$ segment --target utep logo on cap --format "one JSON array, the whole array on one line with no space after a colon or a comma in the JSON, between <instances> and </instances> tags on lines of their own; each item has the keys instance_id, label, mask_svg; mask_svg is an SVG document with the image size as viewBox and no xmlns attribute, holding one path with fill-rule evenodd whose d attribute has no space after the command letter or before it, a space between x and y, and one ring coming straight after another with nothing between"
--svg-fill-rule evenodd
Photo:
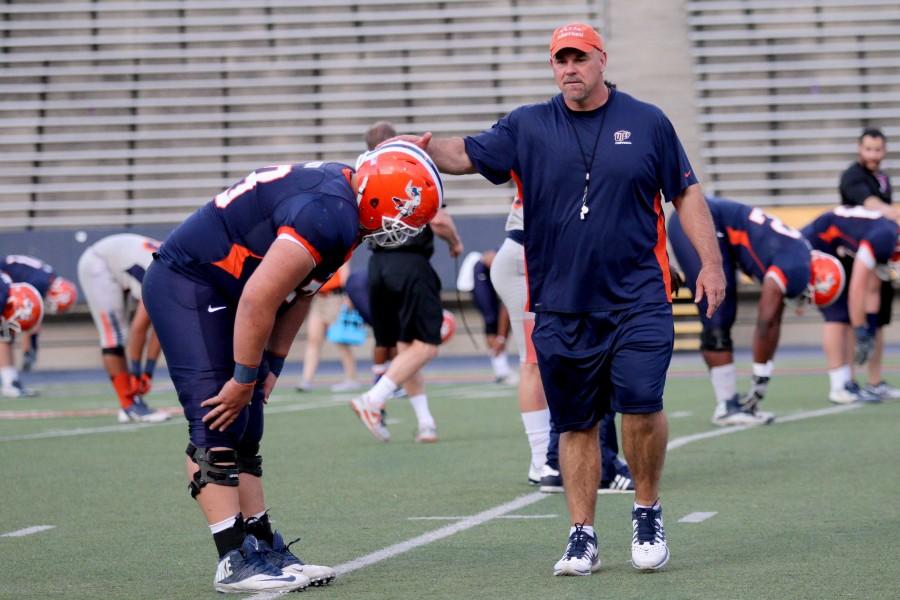
<instances>
[{"instance_id":1,"label":"utep logo on cap","mask_svg":"<svg viewBox=\"0 0 900 600\"><path fill-rule=\"evenodd\" d=\"M629 140L631 136L631 132L627 130L619 130L614 133L614 141L616 145L627 144L625 145L630 145L631 143Z\"/></svg>"}]
</instances>

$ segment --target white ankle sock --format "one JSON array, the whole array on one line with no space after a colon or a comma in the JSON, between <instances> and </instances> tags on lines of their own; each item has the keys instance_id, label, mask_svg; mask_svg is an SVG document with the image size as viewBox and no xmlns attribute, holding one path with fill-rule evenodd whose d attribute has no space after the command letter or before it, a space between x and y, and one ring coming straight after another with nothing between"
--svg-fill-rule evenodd
<instances>
[{"instance_id":1,"label":"white ankle sock","mask_svg":"<svg viewBox=\"0 0 900 600\"><path fill-rule=\"evenodd\" d=\"M594 537L595 533L593 526L589 525L584 525L582 528L584 532L589 534L590 535ZM570 527L570 536L576 530L575 526L574 525Z\"/></svg>"},{"instance_id":2,"label":"white ankle sock","mask_svg":"<svg viewBox=\"0 0 900 600\"><path fill-rule=\"evenodd\" d=\"M367 393L368 396L371 402L377 405L383 405L388 397L398 388L397 384L392 381L387 375L383 375L378 381Z\"/></svg>"},{"instance_id":3,"label":"white ankle sock","mask_svg":"<svg viewBox=\"0 0 900 600\"><path fill-rule=\"evenodd\" d=\"M227 518L224 520L217 523L211 524L209 526L211 533L214 534L221 532L231 527L236 523L237 519L237 515Z\"/></svg>"},{"instance_id":4,"label":"white ankle sock","mask_svg":"<svg viewBox=\"0 0 900 600\"><path fill-rule=\"evenodd\" d=\"M425 394L419 394L409 398L416 415L418 421L419 427L435 427L435 422L429 410L427 395Z\"/></svg>"},{"instance_id":5,"label":"white ankle sock","mask_svg":"<svg viewBox=\"0 0 900 600\"><path fill-rule=\"evenodd\" d=\"M17 372L16 368L12 366L6 367L0 367L0 380L2 380L2 387L7 388L11 387L13 383L17 378Z\"/></svg>"},{"instance_id":6,"label":"white ankle sock","mask_svg":"<svg viewBox=\"0 0 900 600\"><path fill-rule=\"evenodd\" d=\"M511 373L507 353L503 352L497 356L492 356L491 361L495 377L500 378L508 377Z\"/></svg>"},{"instance_id":7,"label":"white ankle sock","mask_svg":"<svg viewBox=\"0 0 900 600\"><path fill-rule=\"evenodd\" d=\"M852 376L850 365L843 365L839 367L828 371L830 382L830 387L832 392L836 392L844 389L845 384L849 382Z\"/></svg>"},{"instance_id":8,"label":"white ankle sock","mask_svg":"<svg viewBox=\"0 0 900 600\"><path fill-rule=\"evenodd\" d=\"M548 408L536 411L522 412L521 416L526 434L530 445L532 458L531 463L535 466L542 466L546 461L546 454L549 443L550 423L550 414Z\"/></svg>"},{"instance_id":9,"label":"white ankle sock","mask_svg":"<svg viewBox=\"0 0 900 600\"><path fill-rule=\"evenodd\" d=\"M734 363L730 363L725 365L710 368L710 379L714 390L714 394L717 404L723 405L736 394L736 368Z\"/></svg>"}]
</instances>

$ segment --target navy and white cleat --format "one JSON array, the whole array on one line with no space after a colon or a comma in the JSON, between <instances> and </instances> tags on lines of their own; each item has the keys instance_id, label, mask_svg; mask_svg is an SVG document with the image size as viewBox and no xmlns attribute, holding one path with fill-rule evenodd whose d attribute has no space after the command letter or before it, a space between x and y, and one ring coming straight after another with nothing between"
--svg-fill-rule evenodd
<instances>
[{"instance_id":1,"label":"navy and white cleat","mask_svg":"<svg viewBox=\"0 0 900 600\"><path fill-rule=\"evenodd\" d=\"M254 536L248 534L240 548L229 552L218 562L214 583L215 591L229 593L284 592L301 591L310 585L310 580L301 574L288 574L267 561L264 550L265 545L258 542Z\"/></svg>"},{"instance_id":2,"label":"navy and white cleat","mask_svg":"<svg viewBox=\"0 0 900 600\"><path fill-rule=\"evenodd\" d=\"M259 542L269 563L279 568L287 575L297 575L308 579L310 585L315 587L327 585L335 579L336 574L332 567L315 565L305 563L290 551L289 547L300 539L299 538L289 544L285 544L282 535L275 530L273 543L271 547L264 541Z\"/></svg>"},{"instance_id":3,"label":"navy and white cleat","mask_svg":"<svg viewBox=\"0 0 900 600\"><path fill-rule=\"evenodd\" d=\"M118 419L118 423L126 423L130 422L143 423L158 423L166 421L170 419L170 415L166 412L152 409L139 397L135 397L133 403L130 407L123 409L119 408Z\"/></svg>"}]
</instances>

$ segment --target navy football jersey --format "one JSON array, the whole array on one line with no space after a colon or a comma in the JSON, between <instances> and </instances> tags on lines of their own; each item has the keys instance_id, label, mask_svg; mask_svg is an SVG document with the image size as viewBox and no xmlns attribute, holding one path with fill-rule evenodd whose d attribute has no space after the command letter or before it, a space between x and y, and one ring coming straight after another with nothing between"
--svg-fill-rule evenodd
<instances>
[{"instance_id":1,"label":"navy football jersey","mask_svg":"<svg viewBox=\"0 0 900 600\"><path fill-rule=\"evenodd\" d=\"M543 103L518 107L483 133L465 138L465 149L476 170L496 185L515 178L520 187L524 213L526 258L531 310L576 313L624 309L643 304L670 302L668 261L662 200L671 201L697 180L672 125L660 109L613 89L607 102L595 111L571 111L560 94ZM580 218L587 171L590 175L585 218Z\"/></svg>"},{"instance_id":2,"label":"navy football jersey","mask_svg":"<svg viewBox=\"0 0 900 600\"><path fill-rule=\"evenodd\" d=\"M52 282L57 276L53 268L48 264L37 258L24 255L7 255L0 264L0 270L8 274L13 283L28 283L35 287L42 297L46 297L47 293Z\"/></svg>"},{"instance_id":3,"label":"navy football jersey","mask_svg":"<svg viewBox=\"0 0 900 600\"><path fill-rule=\"evenodd\" d=\"M0 312L2 312L6 305L7 301L9 297L9 291L12 281L10 277L4 273L0 272Z\"/></svg>"},{"instance_id":4,"label":"navy football jersey","mask_svg":"<svg viewBox=\"0 0 900 600\"><path fill-rule=\"evenodd\" d=\"M877 263L888 263L893 253L897 242L898 228L896 223L882 216L881 213L858 206L840 206L819 216L812 222L803 228L802 233L815 249L840 257L857 251L861 244L868 244Z\"/></svg>"},{"instance_id":5,"label":"navy football jersey","mask_svg":"<svg viewBox=\"0 0 900 600\"><path fill-rule=\"evenodd\" d=\"M192 215L170 235L159 250L160 260L176 271L213 285L235 301L239 299L246 283L273 242L280 237L287 237L306 248L315 261L315 268L296 289L300 295L313 295L349 257L359 240L359 220L355 194L350 184L352 169L343 164L311 162L302 164L267 167L255 171L220 194Z\"/></svg>"},{"instance_id":6,"label":"navy football jersey","mask_svg":"<svg viewBox=\"0 0 900 600\"><path fill-rule=\"evenodd\" d=\"M722 258L734 260L744 274L761 283L764 278L773 278L787 298L794 298L805 292L810 280L810 247L799 231L784 224L778 219L767 214L759 208L717 198L707 198L718 238L726 240L731 256Z\"/></svg>"}]
</instances>

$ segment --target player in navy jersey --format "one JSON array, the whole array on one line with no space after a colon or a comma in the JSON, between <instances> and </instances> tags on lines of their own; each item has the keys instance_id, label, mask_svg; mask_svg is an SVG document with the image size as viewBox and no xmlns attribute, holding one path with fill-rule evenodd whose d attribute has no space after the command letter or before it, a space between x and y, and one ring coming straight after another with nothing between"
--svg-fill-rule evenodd
<instances>
[{"instance_id":1,"label":"player in navy jersey","mask_svg":"<svg viewBox=\"0 0 900 600\"><path fill-rule=\"evenodd\" d=\"M822 214L802 230L804 237L817 249L839 258L846 257L851 260L848 284L834 304L822 310L825 321L823 343L830 376L830 401L837 403L847 403L863 401L877 401L882 397L877 389L862 388L854 381L850 360L858 364L869 362L869 381L881 382L881 353L876 347L881 299L881 282L878 277L879 267L885 266L894 254L898 236L898 223L884 217L881 213L860 206L850 207L842 206ZM855 352L850 349L855 335Z\"/></svg>"},{"instance_id":2,"label":"player in navy jersey","mask_svg":"<svg viewBox=\"0 0 900 600\"><path fill-rule=\"evenodd\" d=\"M757 409L764 397L773 371L773 360L779 339L785 300L806 301L809 297L812 268L824 263L813 261L809 244L799 232L759 209L723 199L707 198L715 226L726 273L727 291L723 304L711 318L705 315L702 302L700 308L702 325L701 352L709 370L717 405L712 418L713 423L720 426L768 424L774 420L774 414ZM731 333L737 311L737 269L761 285L753 347L752 386L749 393L743 398L738 394ZM676 214L669 220L669 238L688 285L692 289L700 264ZM822 301L834 300L837 294L833 294Z\"/></svg>"},{"instance_id":3,"label":"player in navy jersey","mask_svg":"<svg viewBox=\"0 0 900 600\"><path fill-rule=\"evenodd\" d=\"M554 568L555 575L587 575L601 567L593 525L599 476L598 422L609 407L622 414L623 448L635 482L632 549L632 564L643 571L663 568L669 558L658 494L668 433L662 394L674 340L662 200L673 202L703 263L696 284L697 300L707 297L710 316L725 295L725 279L709 212L696 177L671 123L659 108L639 101L604 81L607 58L600 35L588 25L575 23L555 29L550 43L550 65L561 94L545 102L516 108L483 133L464 138L404 137L427 150L442 171L455 174L478 172L497 185L515 178L520 184L524 209L524 240L531 308L536 314L533 341L552 419L561 432L560 460L572 527L566 552Z\"/></svg>"},{"instance_id":4,"label":"player in navy jersey","mask_svg":"<svg viewBox=\"0 0 900 600\"><path fill-rule=\"evenodd\" d=\"M860 206L879 212L888 219L895 221L900 217L900 212L892 203L892 188L889 175L880 167L886 155L887 142L883 132L877 129L865 129L858 138L857 159L842 173L839 186L842 206ZM884 345L884 328L891 322L894 293L893 283L885 280L881 285L880 309L878 313L878 329L873 350L874 360L869 361L868 372L868 383L863 387L869 392L884 398L895 399L900 398L900 390L881 379L880 360ZM846 268L850 268L851 261L844 259Z\"/></svg>"},{"instance_id":5,"label":"player in navy jersey","mask_svg":"<svg viewBox=\"0 0 900 600\"><path fill-rule=\"evenodd\" d=\"M58 275L50 265L38 258L24 255L7 255L0 262L0 271L6 273L14 283L27 283L37 290L44 302L46 312L50 314L61 314L69 310L77 298L77 290L72 282ZM11 341L0 341L0 379L2 383L0 394L9 397L29 397L37 393L23 386L13 362ZM35 328L23 341L25 360L25 370L29 370L36 360L38 347L38 334L39 328Z\"/></svg>"},{"instance_id":6,"label":"player in navy jersey","mask_svg":"<svg viewBox=\"0 0 900 600\"><path fill-rule=\"evenodd\" d=\"M303 563L288 550L280 534L273 531L266 512L259 449L263 431L263 405L274 386L292 342L307 313L311 296L340 268L363 238L375 239L382 244L400 244L433 219L443 195L438 170L418 147L396 142L365 156L356 172L345 164L317 162L260 168L221 193L187 219L164 242L144 278L143 299L158 336L190 429L187 462L190 489L207 518L220 557L213 586L222 592L286 591L329 582L335 577L334 569Z\"/></svg>"}]
</instances>

